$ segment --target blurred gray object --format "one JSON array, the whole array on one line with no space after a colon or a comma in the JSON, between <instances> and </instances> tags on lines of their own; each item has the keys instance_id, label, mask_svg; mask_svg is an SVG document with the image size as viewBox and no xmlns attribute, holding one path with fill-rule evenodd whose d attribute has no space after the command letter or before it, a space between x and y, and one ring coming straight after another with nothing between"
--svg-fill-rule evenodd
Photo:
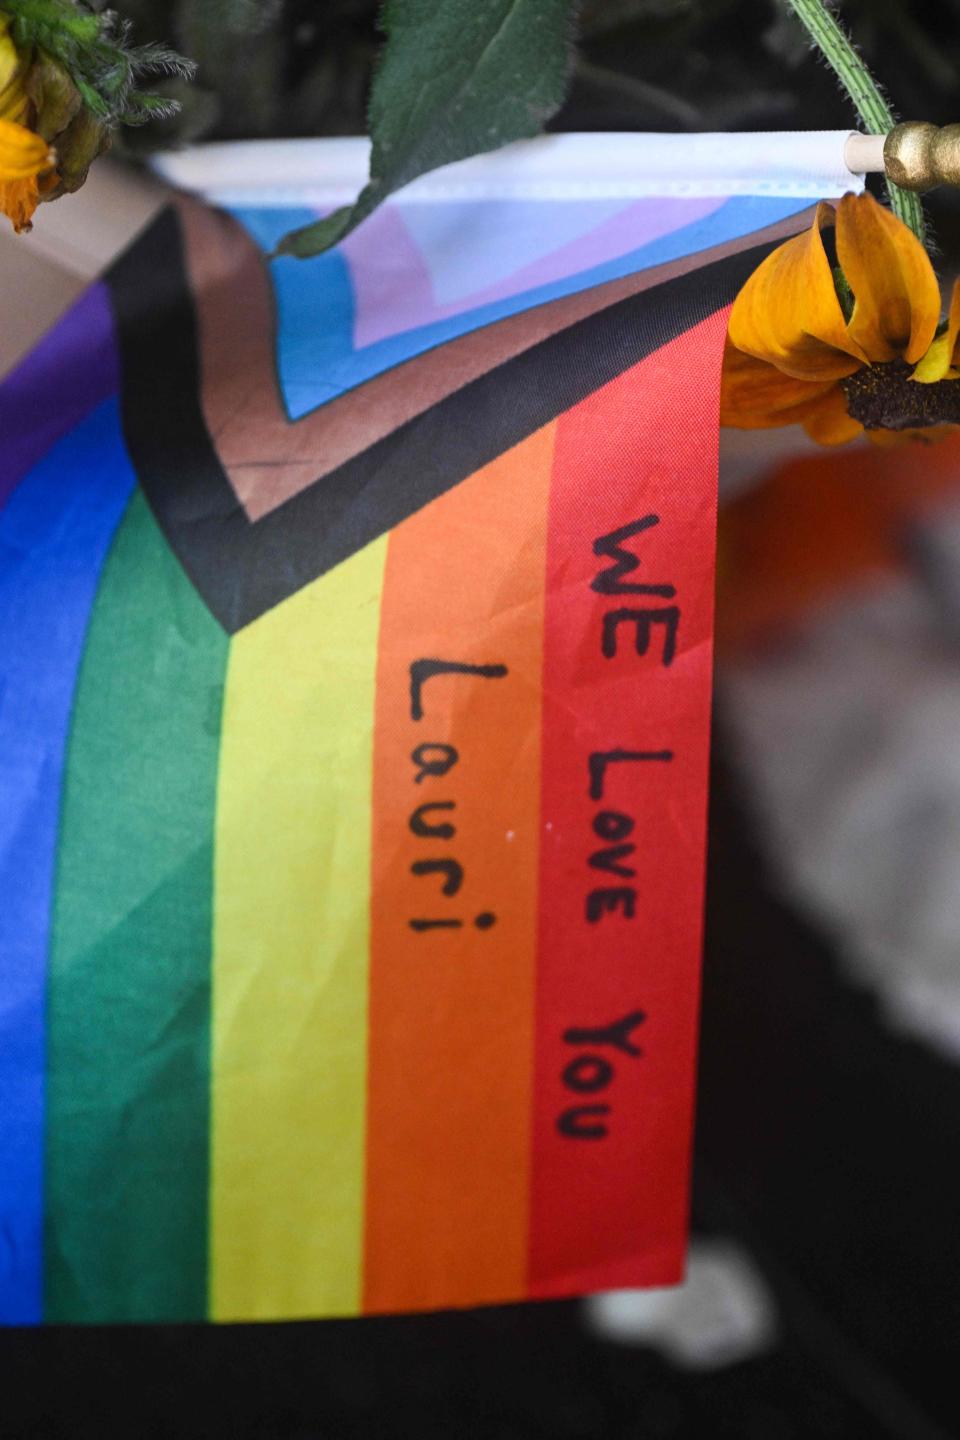
<instances>
[{"instance_id":1,"label":"blurred gray object","mask_svg":"<svg viewBox=\"0 0 960 1440\"><path fill-rule=\"evenodd\" d=\"M599 1293L584 1301L585 1324L596 1337L625 1345L650 1346L682 1369L707 1372L742 1362L775 1347L779 1339L776 1303L764 1278L746 1250L732 1240L699 1238L690 1245L685 1283L668 1289L633 1290Z\"/></svg>"},{"instance_id":2,"label":"blurred gray object","mask_svg":"<svg viewBox=\"0 0 960 1440\"><path fill-rule=\"evenodd\" d=\"M852 976L876 991L890 1024L929 1042L944 1056L960 1062L960 498L939 506L903 540L913 565L908 575L874 583L820 605L780 652L723 668L720 689L725 716L737 740L738 760L753 788L757 814L783 888L828 927Z\"/></svg>"}]
</instances>

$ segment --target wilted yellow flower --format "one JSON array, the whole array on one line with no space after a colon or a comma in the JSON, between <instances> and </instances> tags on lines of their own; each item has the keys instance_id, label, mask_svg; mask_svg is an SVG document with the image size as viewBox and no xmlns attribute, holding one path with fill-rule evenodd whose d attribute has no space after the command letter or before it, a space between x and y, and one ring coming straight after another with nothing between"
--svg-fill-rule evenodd
<instances>
[{"instance_id":1,"label":"wilted yellow flower","mask_svg":"<svg viewBox=\"0 0 960 1440\"><path fill-rule=\"evenodd\" d=\"M27 89L29 59L20 55L9 33L9 17L0 14L0 211L9 217L18 232L28 228L42 193L56 185L55 165L56 157L47 140L34 129L36 110Z\"/></svg>"}]
</instances>

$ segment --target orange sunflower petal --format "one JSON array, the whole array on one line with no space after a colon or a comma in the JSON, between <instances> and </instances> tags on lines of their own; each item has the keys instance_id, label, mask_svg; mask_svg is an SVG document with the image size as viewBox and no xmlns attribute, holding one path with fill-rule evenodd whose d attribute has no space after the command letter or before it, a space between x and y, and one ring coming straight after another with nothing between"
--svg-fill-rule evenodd
<instances>
[{"instance_id":1,"label":"orange sunflower petal","mask_svg":"<svg viewBox=\"0 0 960 1440\"><path fill-rule=\"evenodd\" d=\"M948 319L948 333L953 336L953 343L951 347L951 368L960 368L960 278L954 282Z\"/></svg>"},{"instance_id":2,"label":"orange sunflower petal","mask_svg":"<svg viewBox=\"0 0 960 1440\"><path fill-rule=\"evenodd\" d=\"M38 182L34 175L27 178L8 182L0 181L0 214L8 217L17 233L29 230L40 198Z\"/></svg>"},{"instance_id":3,"label":"orange sunflower petal","mask_svg":"<svg viewBox=\"0 0 960 1440\"><path fill-rule=\"evenodd\" d=\"M835 381L815 382L796 379L783 373L773 366L739 351L728 339L725 351L722 375L720 405L720 421L722 425L745 429L773 428L802 421Z\"/></svg>"},{"instance_id":4,"label":"orange sunflower petal","mask_svg":"<svg viewBox=\"0 0 960 1440\"><path fill-rule=\"evenodd\" d=\"M23 61L9 34L10 17L0 11L0 118L18 122L23 119L28 102L23 83Z\"/></svg>"},{"instance_id":5,"label":"orange sunflower petal","mask_svg":"<svg viewBox=\"0 0 960 1440\"><path fill-rule=\"evenodd\" d=\"M880 204L868 193L844 196L839 205L836 224L837 256L856 301L849 327L850 336L875 363L901 358L914 365L928 351L939 324L941 300L938 282L927 253L910 228Z\"/></svg>"},{"instance_id":6,"label":"orange sunflower petal","mask_svg":"<svg viewBox=\"0 0 960 1440\"><path fill-rule=\"evenodd\" d=\"M35 176L50 168L53 161L48 143L26 127L11 121L0 119L0 183L22 180Z\"/></svg>"},{"instance_id":7,"label":"orange sunflower petal","mask_svg":"<svg viewBox=\"0 0 960 1440\"><path fill-rule=\"evenodd\" d=\"M852 418L847 411L845 398L840 387L833 387L820 401L814 410L803 421L804 428L809 436L820 444L832 446L845 444L863 434L864 428L860 422Z\"/></svg>"},{"instance_id":8,"label":"orange sunflower petal","mask_svg":"<svg viewBox=\"0 0 960 1440\"><path fill-rule=\"evenodd\" d=\"M960 333L960 280L954 284L946 328L934 339L929 348L919 362L910 378L915 381L927 384L936 383L947 378L954 379L958 376L954 368L958 337Z\"/></svg>"},{"instance_id":9,"label":"orange sunflower petal","mask_svg":"<svg viewBox=\"0 0 960 1440\"><path fill-rule=\"evenodd\" d=\"M738 294L730 316L729 337L737 348L797 379L824 383L847 376L868 362L869 356L848 333L820 232L821 226L831 220L832 208L821 202L810 229L784 243L763 261Z\"/></svg>"}]
</instances>

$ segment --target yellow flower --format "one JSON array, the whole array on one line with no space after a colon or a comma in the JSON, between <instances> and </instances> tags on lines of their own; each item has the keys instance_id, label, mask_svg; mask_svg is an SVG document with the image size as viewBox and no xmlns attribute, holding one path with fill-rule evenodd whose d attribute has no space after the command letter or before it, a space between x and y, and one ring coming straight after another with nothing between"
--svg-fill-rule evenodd
<instances>
[{"instance_id":1,"label":"yellow flower","mask_svg":"<svg viewBox=\"0 0 960 1440\"><path fill-rule=\"evenodd\" d=\"M955 285L948 318L942 325L940 288L927 253L909 228L866 193L843 197L835 214L836 257L851 294L849 306L842 303L820 230L835 219L831 205L819 204L811 229L780 246L759 266L738 295L731 312L721 390L721 423L741 428L770 428L799 422L817 442L840 445L866 432L880 444L903 437L930 438L945 425L960 424L960 372L954 370L960 331L960 282Z\"/></svg>"},{"instance_id":2,"label":"yellow flower","mask_svg":"<svg viewBox=\"0 0 960 1440\"><path fill-rule=\"evenodd\" d=\"M48 142L32 128L35 108L27 91L28 64L18 52L9 33L9 17L0 15L0 211L9 218L18 232L29 228L34 211L43 193L56 183L55 156Z\"/></svg>"}]
</instances>

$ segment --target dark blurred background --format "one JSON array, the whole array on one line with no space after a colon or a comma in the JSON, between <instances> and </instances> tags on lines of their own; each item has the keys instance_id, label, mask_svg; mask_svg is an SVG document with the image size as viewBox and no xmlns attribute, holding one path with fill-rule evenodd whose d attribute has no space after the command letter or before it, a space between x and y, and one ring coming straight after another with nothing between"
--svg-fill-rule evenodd
<instances>
[{"instance_id":1,"label":"dark blurred background","mask_svg":"<svg viewBox=\"0 0 960 1440\"><path fill-rule=\"evenodd\" d=\"M831 75L812 53L804 32L783 0L586 0L581 8L569 99L551 127L563 130L738 130L842 128L856 120ZM135 39L171 42L200 64L195 84L172 81L161 87L181 100L182 112L171 121L125 137L131 150L205 139L364 134L367 93L379 43L374 0L124 0L118 8L134 22ZM844 0L842 16L901 119L956 120L960 47L960 0ZM951 251L958 238L958 208L948 194L938 194L932 205L943 245Z\"/></svg>"},{"instance_id":2,"label":"dark blurred background","mask_svg":"<svg viewBox=\"0 0 960 1440\"><path fill-rule=\"evenodd\" d=\"M804 33L781 0L586 0L580 9L579 42L572 92L559 128L688 130L829 128L845 126L852 118L832 79L812 57ZM165 137L230 139L264 135L358 134L364 132L366 94L378 44L376 21L379 6L370 0L124 0L117 8L134 22L134 39L170 41L200 63L196 84L167 83L185 102L183 113L166 126ZM953 121L960 59L960 3L956 0L844 0L842 16L903 118Z\"/></svg>"},{"instance_id":3,"label":"dark blurred background","mask_svg":"<svg viewBox=\"0 0 960 1440\"><path fill-rule=\"evenodd\" d=\"M91 1440L103 1436L220 1440L686 1440L704 1437L942 1440L960 1434L960 1069L960 509L950 498L960 466L957 448L939 463L935 513L921 516L912 503L923 487L923 454L889 462L774 458L748 467L750 493L725 508L721 539L719 710L715 729L691 1283L671 1299L555 1303L428 1317L263 1326L0 1332L0 1438L9 1440ZM851 109L785 9L771 0L587 0L569 99L553 128L588 130L853 128ZM185 105L177 121L134 137L137 149L198 139L359 134L377 41L374 4L349 0L123 0L139 40L169 40L201 64L195 87L172 86ZM960 121L960 0L847 0L842 13L902 118ZM947 269L960 253L960 208L953 192L939 191L929 206ZM801 526L840 538L833 572L813 574L812 545L787 554Z\"/></svg>"}]
</instances>

